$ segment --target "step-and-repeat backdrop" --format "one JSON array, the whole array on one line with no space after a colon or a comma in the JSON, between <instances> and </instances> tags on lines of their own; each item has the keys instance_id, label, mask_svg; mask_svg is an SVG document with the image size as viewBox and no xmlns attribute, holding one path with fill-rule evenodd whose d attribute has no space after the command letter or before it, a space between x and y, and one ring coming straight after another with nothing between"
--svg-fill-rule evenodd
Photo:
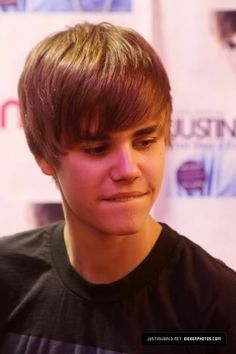
<instances>
[{"instance_id":1,"label":"step-and-repeat backdrop","mask_svg":"<svg viewBox=\"0 0 236 354\"><path fill-rule=\"evenodd\" d=\"M236 196L236 1L179 0L175 3L171 0L95 0L0 0L0 134L0 219L0 234L5 235L36 226L62 217L59 193L51 179L41 173L27 147L20 121L17 96L17 82L27 54L36 43L48 34L79 22L88 21L93 22L108 21L113 23L132 27L138 31L158 50L170 76L174 106L172 130L173 146L167 153L166 174L161 194L152 211L156 219L168 223L207 249L210 253L223 260L232 267L236 268L235 250L236 246L235 232Z\"/></svg>"},{"instance_id":2,"label":"step-and-repeat backdrop","mask_svg":"<svg viewBox=\"0 0 236 354\"><path fill-rule=\"evenodd\" d=\"M159 13L160 20L155 29L155 44L160 50L171 80L174 109L172 129L173 141L172 148L168 153L166 169L166 182L163 189L162 203L157 204L154 212L164 220L169 222L182 232L201 245L214 255L224 260L236 269L236 237L235 233L236 195L236 1L220 0L161 0L156 7L155 13Z\"/></svg>"}]
</instances>

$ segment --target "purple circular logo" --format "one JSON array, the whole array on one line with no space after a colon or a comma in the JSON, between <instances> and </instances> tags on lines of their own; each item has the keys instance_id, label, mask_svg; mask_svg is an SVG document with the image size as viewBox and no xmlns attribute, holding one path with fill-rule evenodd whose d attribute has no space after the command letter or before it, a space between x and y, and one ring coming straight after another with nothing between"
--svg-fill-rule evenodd
<instances>
[{"instance_id":1,"label":"purple circular logo","mask_svg":"<svg viewBox=\"0 0 236 354\"><path fill-rule=\"evenodd\" d=\"M198 161L186 161L178 168L177 173L177 180L178 184L182 186L187 192L190 192L196 190L202 190L205 182L206 180L206 173L204 167L202 163Z\"/></svg>"}]
</instances>

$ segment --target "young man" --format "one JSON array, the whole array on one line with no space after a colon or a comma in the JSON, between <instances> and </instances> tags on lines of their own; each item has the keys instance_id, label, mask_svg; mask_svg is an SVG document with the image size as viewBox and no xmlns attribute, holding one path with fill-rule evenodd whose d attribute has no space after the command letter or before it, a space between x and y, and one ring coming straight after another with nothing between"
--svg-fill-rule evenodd
<instances>
[{"instance_id":1,"label":"young man","mask_svg":"<svg viewBox=\"0 0 236 354\"><path fill-rule=\"evenodd\" d=\"M171 96L168 78L158 56L146 41L134 31L104 23L96 25L85 23L55 34L45 39L34 48L27 59L19 84L19 95L22 118L28 144L43 173L53 177L62 195L65 221L13 236L0 239L0 276L1 280L0 345L0 354L57 354L84 353L88 354L191 353L236 353L236 273L220 261L213 258L193 242L178 234L166 225L156 222L149 214L160 188L163 171L165 149L170 143ZM185 343L170 345L170 335L165 331L174 332L175 341L180 340L182 331L192 331ZM223 331L227 337L227 345L215 345L219 339ZM199 345L187 345L194 337ZM168 345L158 344L161 337Z\"/></svg>"}]
</instances>

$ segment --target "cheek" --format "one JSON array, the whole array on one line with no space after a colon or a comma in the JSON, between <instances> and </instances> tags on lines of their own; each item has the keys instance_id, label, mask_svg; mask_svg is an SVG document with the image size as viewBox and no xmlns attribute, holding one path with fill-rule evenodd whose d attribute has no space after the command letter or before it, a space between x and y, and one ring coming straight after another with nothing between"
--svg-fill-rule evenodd
<instances>
[{"instance_id":1,"label":"cheek","mask_svg":"<svg viewBox=\"0 0 236 354\"><path fill-rule=\"evenodd\" d=\"M231 56L231 60L234 66L236 67L236 50L235 48Z\"/></svg>"},{"instance_id":2,"label":"cheek","mask_svg":"<svg viewBox=\"0 0 236 354\"><path fill-rule=\"evenodd\" d=\"M150 159L149 170L149 177L152 184L155 189L159 190L162 180L164 172L164 164L165 160L164 157L164 153L163 155L159 155L158 158Z\"/></svg>"},{"instance_id":3,"label":"cheek","mask_svg":"<svg viewBox=\"0 0 236 354\"><path fill-rule=\"evenodd\" d=\"M77 173L77 171L71 171L71 170L66 173L59 175L58 178L61 194L64 201L65 207L66 205L66 210L72 210L76 215L79 209L81 211L89 207L91 200L91 191L94 190L93 185L90 184L90 180L88 176L83 175L83 173Z\"/></svg>"},{"instance_id":4,"label":"cheek","mask_svg":"<svg viewBox=\"0 0 236 354\"><path fill-rule=\"evenodd\" d=\"M78 163L78 162L71 161L61 166L61 168L58 172L57 177L61 191L66 199L75 200L79 198L87 199L87 198L101 187L102 173L101 168L95 164Z\"/></svg>"},{"instance_id":5,"label":"cheek","mask_svg":"<svg viewBox=\"0 0 236 354\"><path fill-rule=\"evenodd\" d=\"M91 175L83 172L82 170L69 170L64 173L58 176L58 178L61 188L62 189L64 193L68 193L73 195L73 193L84 191L87 189L91 189Z\"/></svg>"}]
</instances>

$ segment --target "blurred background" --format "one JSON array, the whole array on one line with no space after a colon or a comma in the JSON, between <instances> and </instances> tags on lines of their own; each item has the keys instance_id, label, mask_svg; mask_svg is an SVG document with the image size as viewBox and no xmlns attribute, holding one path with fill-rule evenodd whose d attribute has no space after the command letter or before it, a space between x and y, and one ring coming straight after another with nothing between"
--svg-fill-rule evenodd
<instances>
[{"instance_id":1,"label":"blurred background","mask_svg":"<svg viewBox=\"0 0 236 354\"><path fill-rule=\"evenodd\" d=\"M17 93L17 82L28 52L37 42L47 35L79 22L96 22L106 21L131 27L141 33L157 50L167 70L171 81L174 110L172 120L172 148L168 150L164 181L160 195L151 212L157 220L167 223L203 247L213 255L236 270L236 234L235 230L236 208L236 0L77 0L0 0L0 202L0 235L6 235L34 227L63 218L60 196L51 178L42 175L27 147L20 120Z\"/></svg>"}]
</instances>

